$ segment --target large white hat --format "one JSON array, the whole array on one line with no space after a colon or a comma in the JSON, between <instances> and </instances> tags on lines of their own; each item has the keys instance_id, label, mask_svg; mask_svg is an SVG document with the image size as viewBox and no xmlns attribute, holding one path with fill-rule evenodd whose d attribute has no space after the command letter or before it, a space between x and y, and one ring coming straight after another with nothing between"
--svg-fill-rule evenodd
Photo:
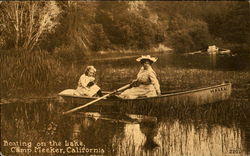
<instances>
[{"instance_id":1,"label":"large white hat","mask_svg":"<svg viewBox=\"0 0 250 156\"><path fill-rule=\"evenodd\" d=\"M142 55L142 56L136 59L136 61L141 62L139 61L145 60L149 60L153 62L156 62L157 60L157 58L156 57L152 57L149 55Z\"/></svg>"}]
</instances>

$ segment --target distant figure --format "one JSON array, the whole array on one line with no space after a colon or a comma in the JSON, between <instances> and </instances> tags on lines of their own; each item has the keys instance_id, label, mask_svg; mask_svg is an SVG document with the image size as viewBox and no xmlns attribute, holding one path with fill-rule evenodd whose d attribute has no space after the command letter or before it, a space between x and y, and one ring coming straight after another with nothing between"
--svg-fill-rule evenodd
<instances>
[{"instance_id":1,"label":"distant figure","mask_svg":"<svg viewBox=\"0 0 250 156\"><path fill-rule=\"evenodd\" d=\"M219 52L219 48L214 45L213 46L209 46L207 50L209 54L217 54Z\"/></svg>"},{"instance_id":2,"label":"distant figure","mask_svg":"<svg viewBox=\"0 0 250 156\"><path fill-rule=\"evenodd\" d=\"M78 86L75 93L77 95L92 97L95 96L102 96L102 94L99 86L96 85L94 81L95 81L96 68L95 70L94 66L87 66L87 67L84 74L81 76L78 82Z\"/></svg>"},{"instance_id":3,"label":"distant figure","mask_svg":"<svg viewBox=\"0 0 250 156\"><path fill-rule=\"evenodd\" d=\"M154 71L151 66L151 64L157 61L157 58L148 55L146 56L142 56L136 59L136 61L140 62L142 65L142 66L138 74L137 75L137 79L132 81L131 86L132 88L126 90L119 95L121 98L130 99L134 99L140 97L151 97L156 96L161 94L160 87L158 80Z\"/></svg>"}]
</instances>

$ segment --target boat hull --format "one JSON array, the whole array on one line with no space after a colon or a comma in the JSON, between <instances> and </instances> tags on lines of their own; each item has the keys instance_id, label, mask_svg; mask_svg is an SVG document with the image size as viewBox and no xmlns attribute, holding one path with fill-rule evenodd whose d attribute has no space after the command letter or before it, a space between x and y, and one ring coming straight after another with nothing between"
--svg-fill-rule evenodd
<instances>
[{"instance_id":1,"label":"boat hull","mask_svg":"<svg viewBox=\"0 0 250 156\"><path fill-rule=\"evenodd\" d=\"M124 106L128 107L129 106L153 106L151 105L157 106L172 105L176 106L191 105L200 105L212 103L220 101L226 100L230 97L231 93L231 83L221 83L223 84L208 87L190 90L178 91L171 91L167 93L163 93L161 96L151 97L145 98L131 99L109 98L101 100L93 104L93 106L117 106L119 107ZM66 103L78 105L82 105L94 100L95 98L86 97L80 96L76 96L61 94L59 94L63 99Z\"/></svg>"}]
</instances>

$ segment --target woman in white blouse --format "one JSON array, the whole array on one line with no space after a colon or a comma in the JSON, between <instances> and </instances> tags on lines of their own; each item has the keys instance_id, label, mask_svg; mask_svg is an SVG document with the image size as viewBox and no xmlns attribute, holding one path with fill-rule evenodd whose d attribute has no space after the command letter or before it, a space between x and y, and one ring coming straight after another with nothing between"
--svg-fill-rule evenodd
<instances>
[{"instance_id":1,"label":"woman in white blouse","mask_svg":"<svg viewBox=\"0 0 250 156\"><path fill-rule=\"evenodd\" d=\"M81 76L78 82L78 85L76 91L76 95L87 96L92 97L98 95L98 96L102 96L100 89L100 87L96 85L94 81L95 81L95 77L96 69L95 70L94 66L87 66L87 67L84 74Z\"/></svg>"},{"instance_id":2,"label":"woman in white blouse","mask_svg":"<svg viewBox=\"0 0 250 156\"><path fill-rule=\"evenodd\" d=\"M149 55L145 56L141 56L135 60L139 62L143 65L142 66L138 74L137 75L137 79L132 82L131 86L132 88L126 90L119 95L121 98L130 99L134 99L140 97L151 97L156 96L161 94L160 87L155 71L152 69L151 64L157 61L157 58L156 58Z\"/></svg>"}]
</instances>

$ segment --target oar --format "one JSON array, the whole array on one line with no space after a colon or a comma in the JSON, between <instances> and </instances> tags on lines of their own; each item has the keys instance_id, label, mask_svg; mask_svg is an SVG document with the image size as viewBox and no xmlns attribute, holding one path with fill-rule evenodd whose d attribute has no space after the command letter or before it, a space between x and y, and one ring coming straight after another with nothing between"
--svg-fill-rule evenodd
<instances>
[{"instance_id":1,"label":"oar","mask_svg":"<svg viewBox=\"0 0 250 156\"><path fill-rule=\"evenodd\" d=\"M105 98L109 96L110 96L110 95L115 93L126 89L130 87L130 84L128 84L110 93L105 95L90 102L86 104L72 109L65 112L63 112L63 115L71 113L83 108L88 106L92 104Z\"/></svg>"}]
</instances>

